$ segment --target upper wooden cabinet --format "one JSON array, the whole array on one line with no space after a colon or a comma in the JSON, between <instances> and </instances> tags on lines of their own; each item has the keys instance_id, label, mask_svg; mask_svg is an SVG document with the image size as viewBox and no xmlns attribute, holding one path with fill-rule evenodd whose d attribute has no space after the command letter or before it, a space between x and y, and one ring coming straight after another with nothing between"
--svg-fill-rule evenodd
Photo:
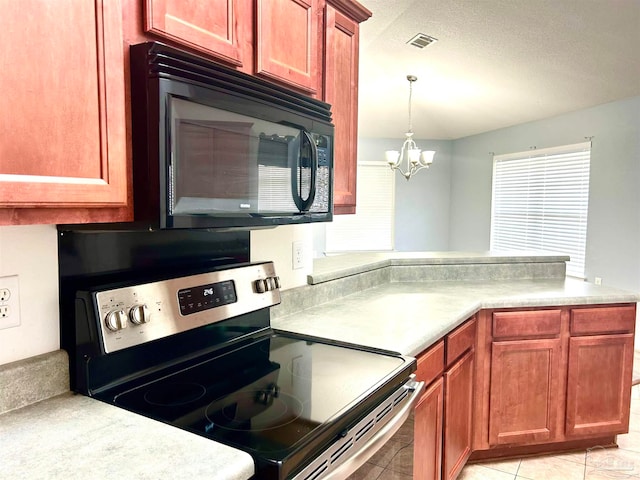
<instances>
[{"instance_id":1,"label":"upper wooden cabinet","mask_svg":"<svg viewBox=\"0 0 640 480\"><path fill-rule=\"evenodd\" d=\"M203 2L176 0L145 0L144 23L146 32L206 54L246 73L259 75L316 97L321 97L322 28L324 0L210 0Z\"/></svg>"},{"instance_id":2,"label":"upper wooden cabinet","mask_svg":"<svg viewBox=\"0 0 640 480\"><path fill-rule=\"evenodd\" d=\"M199 2L179 0L145 0L145 13L144 18L145 30L164 38L176 41L240 68L247 63L251 69L252 6L250 0L209 0L205 2Z\"/></svg>"},{"instance_id":3,"label":"upper wooden cabinet","mask_svg":"<svg viewBox=\"0 0 640 480\"><path fill-rule=\"evenodd\" d=\"M4 46L0 58L0 89L4 92L0 100L0 224L47 223L124 220L130 212L119 208L127 204L127 176L125 118L125 88L120 1L59 0L54 4L47 0L25 0L0 2L0 38Z\"/></svg>"},{"instance_id":4,"label":"upper wooden cabinet","mask_svg":"<svg viewBox=\"0 0 640 480\"><path fill-rule=\"evenodd\" d=\"M256 0L256 74L266 77L297 88L311 94L317 95L321 88L319 59L321 55L321 42L323 3L319 0Z\"/></svg>"},{"instance_id":5,"label":"upper wooden cabinet","mask_svg":"<svg viewBox=\"0 0 640 480\"><path fill-rule=\"evenodd\" d=\"M344 14L330 2L326 8L326 20L324 79L325 100L332 105L332 114L335 127L334 154L334 214L354 214L356 209L357 142L358 110L358 70L359 48L359 21L368 18L365 12L355 19Z\"/></svg>"}]
</instances>

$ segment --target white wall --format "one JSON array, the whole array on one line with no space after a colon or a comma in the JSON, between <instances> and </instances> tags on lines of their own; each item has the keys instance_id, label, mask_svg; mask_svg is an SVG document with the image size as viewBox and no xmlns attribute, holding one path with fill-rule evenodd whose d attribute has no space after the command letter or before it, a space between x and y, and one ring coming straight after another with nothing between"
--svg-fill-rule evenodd
<instances>
[{"instance_id":1,"label":"white wall","mask_svg":"<svg viewBox=\"0 0 640 480\"><path fill-rule=\"evenodd\" d=\"M435 150L434 164L428 169L423 169L408 181L396 171L395 183L395 251L439 251L448 250L449 242L449 218L451 166L451 141L415 140L421 150ZM358 149L358 158L363 161L383 159L385 150L399 150L403 139L386 139L364 138L359 140Z\"/></svg>"},{"instance_id":2,"label":"white wall","mask_svg":"<svg viewBox=\"0 0 640 480\"><path fill-rule=\"evenodd\" d=\"M534 146L541 148L582 142L593 135L591 161L589 208L586 255L586 273L588 282L601 276L603 284L634 291L640 291L640 96L555 117L460 139L453 142L452 160L450 234L449 250L485 250L489 249L492 175L492 151L496 154L525 151Z\"/></svg>"},{"instance_id":3,"label":"white wall","mask_svg":"<svg viewBox=\"0 0 640 480\"><path fill-rule=\"evenodd\" d=\"M288 289L307 284L307 275L311 273L313 260L313 225L300 225L280 226L270 229L255 230L251 231L251 249L250 253L252 262L267 261L274 261L276 271L281 281L282 289ZM300 241L304 247L304 255L305 259L303 268L294 270L292 264L292 243Z\"/></svg>"},{"instance_id":4,"label":"white wall","mask_svg":"<svg viewBox=\"0 0 640 480\"><path fill-rule=\"evenodd\" d=\"M55 225L37 225L35 226L10 226L0 227L0 277L18 275L20 301L20 312L21 322L20 326L0 330L0 364L6 363L59 349L58 265L57 258L57 233Z\"/></svg>"}]
</instances>

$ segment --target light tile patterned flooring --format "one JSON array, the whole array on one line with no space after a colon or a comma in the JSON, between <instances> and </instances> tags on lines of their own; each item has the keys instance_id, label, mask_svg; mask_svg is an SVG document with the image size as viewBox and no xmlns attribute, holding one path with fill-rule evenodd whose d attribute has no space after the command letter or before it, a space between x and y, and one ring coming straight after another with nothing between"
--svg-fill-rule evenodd
<instances>
[{"instance_id":1,"label":"light tile patterned flooring","mask_svg":"<svg viewBox=\"0 0 640 480\"><path fill-rule=\"evenodd\" d=\"M632 391L630 426L630 433L617 436L619 448L601 449L595 448L588 451L566 454L543 456L467 465L457 480L602 480L621 479L636 480L640 479L640 385L635 385ZM393 438L362 467L348 479L350 480L412 480L413 456L413 425L410 419Z\"/></svg>"}]
</instances>

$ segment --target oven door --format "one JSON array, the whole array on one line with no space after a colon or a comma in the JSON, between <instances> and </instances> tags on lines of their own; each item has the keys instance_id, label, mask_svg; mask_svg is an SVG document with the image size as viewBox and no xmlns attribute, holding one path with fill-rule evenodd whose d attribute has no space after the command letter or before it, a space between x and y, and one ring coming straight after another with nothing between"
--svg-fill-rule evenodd
<instances>
[{"instance_id":1,"label":"oven door","mask_svg":"<svg viewBox=\"0 0 640 480\"><path fill-rule=\"evenodd\" d=\"M363 417L355 424L346 430L330 445L301 471L291 478L293 480L343 480L352 474L372 457L400 428L408 418L415 407L424 389L424 382L417 382L413 374L408 381L380 403L376 408Z\"/></svg>"}]
</instances>

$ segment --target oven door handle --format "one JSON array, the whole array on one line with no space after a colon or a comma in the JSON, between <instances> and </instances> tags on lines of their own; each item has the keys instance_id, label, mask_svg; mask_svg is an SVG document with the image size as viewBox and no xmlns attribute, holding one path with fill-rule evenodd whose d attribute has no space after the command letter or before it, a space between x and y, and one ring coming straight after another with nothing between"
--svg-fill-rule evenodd
<instances>
[{"instance_id":1,"label":"oven door handle","mask_svg":"<svg viewBox=\"0 0 640 480\"><path fill-rule=\"evenodd\" d=\"M386 425L382 428L372 437L368 440L366 444L343 463L321 478L324 480L342 480L346 478L354 472L368 460L395 434L408 418L415 406L423 391L425 386L424 382L416 382L414 381L404 387L413 390L412 396Z\"/></svg>"}]
</instances>

